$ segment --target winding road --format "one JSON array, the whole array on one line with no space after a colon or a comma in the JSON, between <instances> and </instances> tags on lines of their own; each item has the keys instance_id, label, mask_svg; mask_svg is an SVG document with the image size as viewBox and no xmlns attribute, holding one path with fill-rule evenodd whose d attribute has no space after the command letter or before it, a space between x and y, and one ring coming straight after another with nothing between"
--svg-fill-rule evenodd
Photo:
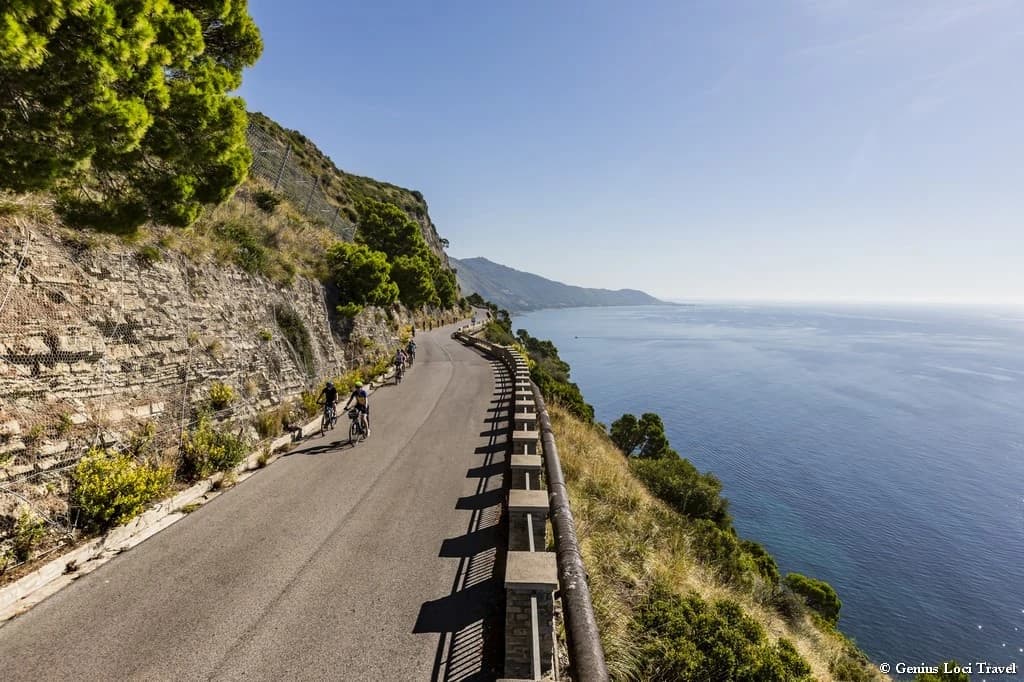
<instances>
[{"instance_id":1,"label":"winding road","mask_svg":"<svg viewBox=\"0 0 1024 682\"><path fill-rule=\"evenodd\" d=\"M0 627L0 677L6 680L221 680L488 680L498 678L502 663L504 539L499 524L507 429L504 411L509 397L498 383L504 370L450 338L450 327L417 334L417 359L400 386L386 386L371 396L372 437L352 448L347 442L348 421L343 414L333 434L304 440L296 449L175 524Z\"/></svg>"}]
</instances>

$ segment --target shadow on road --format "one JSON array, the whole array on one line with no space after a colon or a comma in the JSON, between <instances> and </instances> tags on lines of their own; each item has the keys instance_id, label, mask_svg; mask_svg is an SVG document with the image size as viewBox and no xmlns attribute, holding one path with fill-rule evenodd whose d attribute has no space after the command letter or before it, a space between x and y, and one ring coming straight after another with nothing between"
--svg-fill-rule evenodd
<instances>
[{"instance_id":1,"label":"shadow on road","mask_svg":"<svg viewBox=\"0 0 1024 682\"><path fill-rule=\"evenodd\" d=\"M350 445L347 435L345 437L334 440L328 443L322 443L293 450L284 454L283 456L306 455L318 455L337 450L342 446Z\"/></svg>"},{"instance_id":2,"label":"shadow on road","mask_svg":"<svg viewBox=\"0 0 1024 682\"><path fill-rule=\"evenodd\" d=\"M474 453L484 455L481 464L468 469L467 478L478 480L475 494L460 498L455 503L456 509L472 511L465 535L444 539L438 556L460 560L451 594L422 604L413 632L438 632L439 636L431 682L450 681L471 682L497 680L503 674L505 596L503 587L507 532L501 523L504 498L503 478L507 468L505 456L508 450L510 424L507 416L511 398L510 391L503 391L488 411L484 423L488 429L480 435L488 439L486 445L475 448ZM501 386L508 375L500 363L491 363L496 385Z\"/></svg>"}]
</instances>

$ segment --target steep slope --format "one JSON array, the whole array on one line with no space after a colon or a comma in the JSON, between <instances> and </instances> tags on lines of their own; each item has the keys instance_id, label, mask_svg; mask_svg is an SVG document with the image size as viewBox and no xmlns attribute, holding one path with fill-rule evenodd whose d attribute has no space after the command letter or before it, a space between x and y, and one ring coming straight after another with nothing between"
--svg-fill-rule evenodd
<instances>
[{"instance_id":1,"label":"steep slope","mask_svg":"<svg viewBox=\"0 0 1024 682\"><path fill-rule=\"evenodd\" d=\"M308 138L300 132L286 128L260 112L250 112L250 144L256 148L253 131L257 131L283 145L288 151L287 163L316 182L315 192L321 192L329 205L338 209L338 222L351 226L356 219L355 204L363 198L370 198L391 203L397 205L420 224L425 239L433 251L447 264L447 256L444 251L447 241L441 238L429 215L427 203L419 191L411 190L386 182L345 172L337 167L333 160L325 154ZM278 158L268 163L277 170Z\"/></svg>"},{"instance_id":2,"label":"steep slope","mask_svg":"<svg viewBox=\"0 0 1024 682\"><path fill-rule=\"evenodd\" d=\"M448 259L456 269L459 282L464 294L476 293L501 307L513 312L520 312L537 309L594 306L618 306L660 304L661 301L641 291L627 289L615 290L588 288L569 285L517 270L479 257L461 260Z\"/></svg>"}]
</instances>

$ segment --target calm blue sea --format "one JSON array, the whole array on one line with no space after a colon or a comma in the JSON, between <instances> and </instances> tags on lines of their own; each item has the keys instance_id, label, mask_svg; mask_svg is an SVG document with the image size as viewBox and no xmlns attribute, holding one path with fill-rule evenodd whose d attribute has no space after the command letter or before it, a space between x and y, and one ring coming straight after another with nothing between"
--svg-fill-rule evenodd
<instances>
[{"instance_id":1,"label":"calm blue sea","mask_svg":"<svg viewBox=\"0 0 1024 682\"><path fill-rule=\"evenodd\" d=\"M829 581L843 600L840 624L876 662L930 663L950 658L1024 666L1024 310L909 307L701 305L548 310L515 317L514 327L554 341L600 421L609 423L625 412L654 411L663 417L672 445L703 470L711 470L722 480L739 533L767 545L784 572L799 572Z\"/></svg>"}]
</instances>

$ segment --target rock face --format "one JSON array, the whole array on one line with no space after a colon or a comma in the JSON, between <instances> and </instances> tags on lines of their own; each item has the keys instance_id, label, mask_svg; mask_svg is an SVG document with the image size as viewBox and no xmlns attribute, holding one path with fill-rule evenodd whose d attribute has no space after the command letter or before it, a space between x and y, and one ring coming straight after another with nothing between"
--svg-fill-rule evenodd
<instances>
[{"instance_id":1,"label":"rock face","mask_svg":"<svg viewBox=\"0 0 1024 682\"><path fill-rule=\"evenodd\" d=\"M339 375L387 351L397 342L395 330L409 319L404 311L367 309L348 325L352 343L344 343L333 326L326 292L320 282L299 278L287 288L215 262L197 264L176 253L164 252L161 259L140 259L135 250L117 241L86 249L48 231L0 227L0 479L80 454L95 439L113 440L149 421L173 441L195 405L208 401L213 383L228 385L235 397L224 416L249 416L294 396L328 376Z\"/></svg>"}]
</instances>

